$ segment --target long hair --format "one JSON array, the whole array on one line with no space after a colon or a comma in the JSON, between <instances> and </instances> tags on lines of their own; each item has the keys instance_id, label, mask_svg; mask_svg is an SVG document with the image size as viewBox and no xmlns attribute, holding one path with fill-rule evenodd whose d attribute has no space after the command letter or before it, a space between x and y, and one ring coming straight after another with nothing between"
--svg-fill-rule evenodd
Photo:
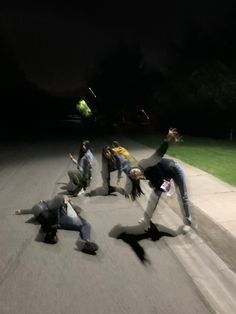
<instances>
[{"instance_id":1,"label":"long hair","mask_svg":"<svg viewBox=\"0 0 236 314\"><path fill-rule=\"evenodd\" d=\"M78 158L78 160L80 160L90 148L91 144L90 146L90 141L88 140L83 140L81 144L79 153ZM83 144L86 148L86 151L83 150Z\"/></svg>"},{"instance_id":2,"label":"long hair","mask_svg":"<svg viewBox=\"0 0 236 314\"><path fill-rule=\"evenodd\" d=\"M144 193L141 188L140 184L140 180L135 180L130 177L129 177L131 181L132 185L132 189L130 193L132 201L133 199L133 201L137 198L135 197L139 197L143 194L144 196Z\"/></svg>"},{"instance_id":3,"label":"long hair","mask_svg":"<svg viewBox=\"0 0 236 314\"><path fill-rule=\"evenodd\" d=\"M105 156L105 154L108 150L110 152L113 157L114 155L114 153L109 145L105 145L102 150L102 159L107 159Z\"/></svg>"}]
</instances>

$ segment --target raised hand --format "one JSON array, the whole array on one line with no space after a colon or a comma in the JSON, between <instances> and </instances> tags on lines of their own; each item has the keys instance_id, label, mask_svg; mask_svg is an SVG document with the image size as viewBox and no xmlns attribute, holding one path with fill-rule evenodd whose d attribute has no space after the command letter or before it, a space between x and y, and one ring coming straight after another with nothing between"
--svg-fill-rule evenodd
<instances>
[{"instance_id":1,"label":"raised hand","mask_svg":"<svg viewBox=\"0 0 236 314\"><path fill-rule=\"evenodd\" d=\"M178 132L177 128L170 128L168 132L167 137L166 137L168 141L174 140L175 142L179 142L183 141L182 138L182 137Z\"/></svg>"}]
</instances>

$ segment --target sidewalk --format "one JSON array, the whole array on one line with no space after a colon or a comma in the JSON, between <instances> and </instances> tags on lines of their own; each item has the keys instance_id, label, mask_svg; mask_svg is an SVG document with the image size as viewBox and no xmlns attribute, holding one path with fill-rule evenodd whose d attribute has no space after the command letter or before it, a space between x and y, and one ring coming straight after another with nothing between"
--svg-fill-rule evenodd
<instances>
[{"instance_id":1,"label":"sidewalk","mask_svg":"<svg viewBox=\"0 0 236 314\"><path fill-rule=\"evenodd\" d=\"M236 188L199 169L185 163L170 156L166 155L168 157L180 162L185 171L193 222L192 227L207 243L228 265L233 271L236 271ZM132 154L139 160L148 156L155 150L125 137L120 140L123 146L127 147ZM172 209L181 216L178 201L175 194L168 198L163 192L162 200ZM142 187L145 191L146 202L152 189L146 184L142 184ZM142 208L144 204L142 200Z\"/></svg>"}]
</instances>

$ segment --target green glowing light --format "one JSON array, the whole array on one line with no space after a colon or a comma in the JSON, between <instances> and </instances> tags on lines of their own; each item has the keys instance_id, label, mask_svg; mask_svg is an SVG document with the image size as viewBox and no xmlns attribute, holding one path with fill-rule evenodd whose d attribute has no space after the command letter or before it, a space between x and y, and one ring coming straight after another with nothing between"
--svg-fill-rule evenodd
<instances>
[{"instance_id":1,"label":"green glowing light","mask_svg":"<svg viewBox=\"0 0 236 314\"><path fill-rule=\"evenodd\" d=\"M86 118L91 116L92 115L92 111L91 110L87 104L85 100L81 99L83 100L80 100L76 106L77 111L83 116L86 117Z\"/></svg>"}]
</instances>

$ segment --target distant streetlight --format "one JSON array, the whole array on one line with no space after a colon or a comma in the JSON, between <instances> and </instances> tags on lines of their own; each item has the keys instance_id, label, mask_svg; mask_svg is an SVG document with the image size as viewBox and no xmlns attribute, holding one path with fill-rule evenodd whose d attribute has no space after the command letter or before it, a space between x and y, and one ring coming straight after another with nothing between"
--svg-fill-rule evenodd
<instances>
[{"instance_id":1,"label":"distant streetlight","mask_svg":"<svg viewBox=\"0 0 236 314\"><path fill-rule=\"evenodd\" d=\"M141 109L141 111L145 116L148 121L149 119L149 117L144 110L145 109Z\"/></svg>"},{"instance_id":2,"label":"distant streetlight","mask_svg":"<svg viewBox=\"0 0 236 314\"><path fill-rule=\"evenodd\" d=\"M90 87L88 88L92 95L96 98L96 96L92 89Z\"/></svg>"}]
</instances>

